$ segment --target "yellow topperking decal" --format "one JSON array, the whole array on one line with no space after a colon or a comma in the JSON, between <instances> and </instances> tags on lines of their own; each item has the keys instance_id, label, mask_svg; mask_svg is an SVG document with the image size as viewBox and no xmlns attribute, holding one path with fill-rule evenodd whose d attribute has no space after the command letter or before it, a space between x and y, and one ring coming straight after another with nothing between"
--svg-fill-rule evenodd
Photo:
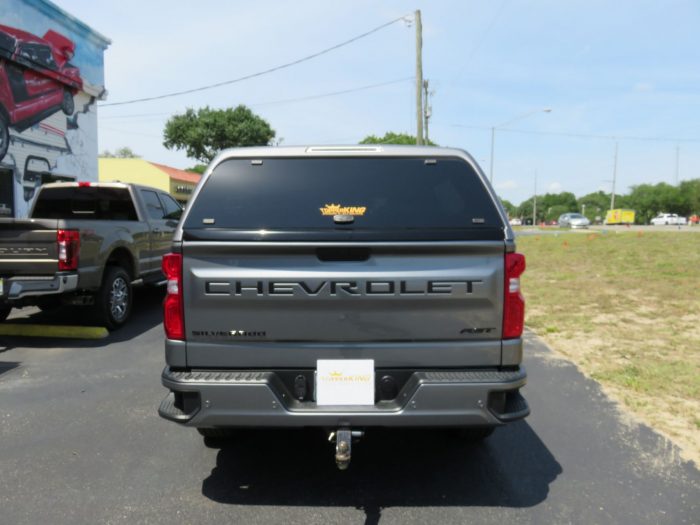
<instances>
[{"instance_id":1,"label":"yellow topperking decal","mask_svg":"<svg viewBox=\"0 0 700 525\"><path fill-rule=\"evenodd\" d=\"M325 207L319 208L321 213L325 216L342 215L363 216L366 212L367 208L363 206L344 206L340 204L325 204Z\"/></svg>"}]
</instances>

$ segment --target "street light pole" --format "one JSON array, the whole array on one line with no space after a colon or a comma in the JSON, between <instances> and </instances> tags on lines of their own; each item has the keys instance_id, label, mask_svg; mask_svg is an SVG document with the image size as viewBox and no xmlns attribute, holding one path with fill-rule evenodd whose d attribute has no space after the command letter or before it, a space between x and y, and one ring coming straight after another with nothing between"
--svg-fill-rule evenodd
<instances>
[{"instance_id":1,"label":"street light pole","mask_svg":"<svg viewBox=\"0 0 700 525\"><path fill-rule=\"evenodd\" d=\"M615 202L616 182L617 169L618 147L618 143L616 140L615 144L614 159L613 173L612 186L611 199L610 210L614 209Z\"/></svg>"},{"instance_id":2,"label":"street light pole","mask_svg":"<svg viewBox=\"0 0 700 525\"><path fill-rule=\"evenodd\" d=\"M536 220L537 198L537 170L535 170L534 177L534 187L533 208L533 226L536 226Z\"/></svg>"},{"instance_id":3,"label":"street light pole","mask_svg":"<svg viewBox=\"0 0 700 525\"><path fill-rule=\"evenodd\" d=\"M491 143L490 164L490 168L489 172L490 176L490 182L493 183L494 157L495 134L495 127L491 127Z\"/></svg>"},{"instance_id":4,"label":"street light pole","mask_svg":"<svg viewBox=\"0 0 700 525\"><path fill-rule=\"evenodd\" d=\"M494 156L495 134L496 129L502 128L515 122L524 119L528 117L542 112L545 113L549 113L552 111L551 108L544 108L525 113L515 117L499 125L491 127L491 148L490 171L490 182L493 183L494 165Z\"/></svg>"}]
</instances>

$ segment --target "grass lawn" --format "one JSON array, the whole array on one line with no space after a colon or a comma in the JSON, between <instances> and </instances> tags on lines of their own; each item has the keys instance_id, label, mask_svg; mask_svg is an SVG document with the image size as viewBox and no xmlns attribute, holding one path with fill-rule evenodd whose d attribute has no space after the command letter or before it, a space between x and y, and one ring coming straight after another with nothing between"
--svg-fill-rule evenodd
<instances>
[{"instance_id":1,"label":"grass lawn","mask_svg":"<svg viewBox=\"0 0 700 525\"><path fill-rule=\"evenodd\" d=\"M700 233L640 232L622 232L520 236L517 240L518 250L527 256L527 268L522 285L527 302L526 324L556 350L576 363L586 374L602 383L608 393L644 421L671 437L682 447L685 456L700 465Z\"/></svg>"}]
</instances>

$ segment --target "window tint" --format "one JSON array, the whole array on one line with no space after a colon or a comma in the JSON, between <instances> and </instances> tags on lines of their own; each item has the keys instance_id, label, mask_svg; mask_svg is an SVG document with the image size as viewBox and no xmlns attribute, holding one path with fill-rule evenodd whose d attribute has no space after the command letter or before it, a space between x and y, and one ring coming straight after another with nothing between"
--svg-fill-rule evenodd
<instances>
[{"instance_id":1,"label":"window tint","mask_svg":"<svg viewBox=\"0 0 700 525\"><path fill-rule=\"evenodd\" d=\"M182 209L180 205L171 197L165 194L160 194L160 198L165 210L164 215L166 219L178 220L182 213Z\"/></svg>"},{"instance_id":2,"label":"window tint","mask_svg":"<svg viewBox=\"0 0 700 525\"><path fill-rule=\"evenodd\" d=\"M162 220L164 216L163 208L157 196L156 192L147 190L140 190L146 206L148 215L150 219L158 220Z\"/></svg>"},{"instance_id":3,"label":"window tint","mask_svg":"<svg viewBox=\"0 0 700 525\"><path fill-rule=\"evenodd\" d=\"M137 215L129 191L125 188L83 187L71 187L49 188L44 187L40 192L32 214L32 218L49 218L60 219L81 218L97 220L112 220L137 221Z\"/></svg>"},{"instance_id":4,"label":"window tint","mask_svg":"<svg viewBox=\"0 0 700 525\"><path fill-rule=\"evenodd\" d=\"M57 70L57 66L52 55L50 48L41 44L35 44L27 43L22 45L20 52L21 57L48 69Z\"/></svg>"},{"instance_id":5,"label":"window tint","mask_svg":"<svg viewBox=\"0 0 700 525\"><path fill-rule=\"evenodd\" d=\"M219 165L193 202L184 229L215 229L324 232L352 231L355 239L361 239L364 232L424 232L428 230L459 230L502 229L503 225L497 209L478 176L465 161L455 158L440 158L434 163L426 163L424 158L280 158L264 159L263 165L253 165L250 160L231 159ZM353 223L340 226L333 221L336 214L354 214Z\"/></svg>"}]
</instances>

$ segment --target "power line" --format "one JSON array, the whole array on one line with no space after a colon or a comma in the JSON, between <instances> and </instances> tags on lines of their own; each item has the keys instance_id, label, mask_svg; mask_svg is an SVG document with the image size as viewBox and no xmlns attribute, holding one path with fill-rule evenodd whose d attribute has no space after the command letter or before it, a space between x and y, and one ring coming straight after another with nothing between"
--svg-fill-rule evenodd
<instances>
[{"instance_id":1,"label":"power line","mask_svg":"<svg viewBox=\"0 0 700 525\"><path fill-rule=\"evenodd\" d=\"M661 142L700 142L700 138L680 138L658 137L627 136L623 135L604 135L569 132L539 131L508 128L499 128L499 132L505 132L536 135L540 135L561 136L575 138L614 140L644 141ZM461 124L448 124L448 126L453 127L470 129L491 130L490 126L465 125Z\"/></svg>"},{"instance_id":2,"label":"power line","mask_svg":"<svg viewBox=\"0 0 700 525\"><path fill-rule=\"evenodd\" d=\"M403 82L415 79L411 76L384 82L367 85L349 89L295 98L249 104L252 107L290 103L305 101L347 94L372 89Z\"/></svg>"},{"instance_id":3,"label":"power line","mask_svg":"<svg viewBox=\"0 0 700 525\"><path fill-rule=\"evenodd\" d=\"M493 17L481 33L475 42L470 52L463 56L464 64L458 73L456 79L460 79L470 64L470 60L474 56L481 46L499 18L509 0L504 0L497 9Z\"/></svg>"},{"instance_id":4,"label":"power line","mask_svg":"<svg viewBox=\"0 0 700 525\"><path fill-rule=\"evenodd\" d=\"M247 104L248 106L253 107L291 103L306 101L358 92L378 88L411 80L415 77L404 77L399 79L356 87L343 90L312 95L301 97L254 103ZM155 113L145 113L121 115L116 115L100 116L101 120L126 119L134 118L141 119L149 119L153 117L159 117L173 114L173 112L159 112Z\"/></svg>"},{"instance_id":5,"label":"power line","mask_svg":"<svg viewBox=\"0 0 700 525\"><path fill-rule=\"evenodd\" d=\"M100 107L116 106L163 99L207 90L222 86L231 84L258 77L290 67L318 57L348 45L379 31L400 21L406 20L408 15L404 15L374 28L366 32L340 43L299 59L276 66L265 70L226 81L216 83L186 90L168 93L161 95L105 104L101 104Z\"/></svg>"}]
</instances>

